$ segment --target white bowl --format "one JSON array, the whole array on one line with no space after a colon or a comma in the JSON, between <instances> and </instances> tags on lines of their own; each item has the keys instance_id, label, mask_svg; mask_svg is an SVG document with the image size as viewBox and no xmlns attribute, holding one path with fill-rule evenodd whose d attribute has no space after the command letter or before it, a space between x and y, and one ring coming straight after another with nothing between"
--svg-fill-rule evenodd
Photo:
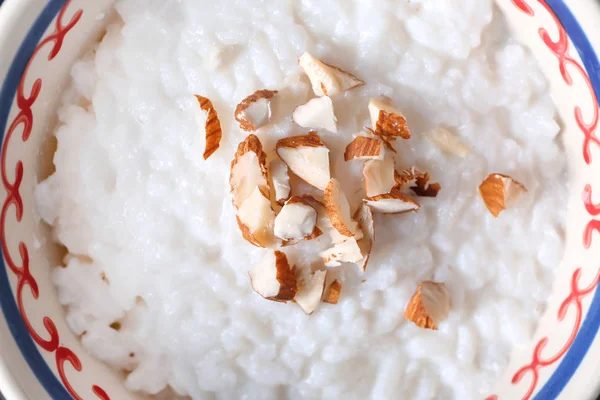
<instances>
[{"instance_id":1,"label":"white bowl","mask_svg":"<svg viewBox=\"0 0 600 400\"><path fill-rule=\"evenodd\" d=\"M49 277L50 267L56 263L57 251L47 244L49 232L35 215L32 189L49 164L52 148L46 139L53 126L61 87L67 82L71 65L91 43L99 39L111 9L111 0L7 0L0 8L0 77L5 77L0 92L0 132L4 138L0 164L2 184L0 222L0 238L3 262L0 266L0 303L3 313L0 323L0 389L8 399L80 398L123 399L136 397L123 388L120 378L101 363L89 357L65 323L64 313ZM596 338L600 325L600 217L600 182L593 176L600 177L600 145L598 97L600 90L600 65L596 51L600 48L600 3L594 0L497 0L517 38L532 49L549 81L563 127L563 136L569 161L570 175L566 253L556 273L553 293L546 312L530 345L514 351L509 366L488 399L547 399L551 398L586 399L596 397L600 384L600 338Z\"/></svg>"}]
</instances>

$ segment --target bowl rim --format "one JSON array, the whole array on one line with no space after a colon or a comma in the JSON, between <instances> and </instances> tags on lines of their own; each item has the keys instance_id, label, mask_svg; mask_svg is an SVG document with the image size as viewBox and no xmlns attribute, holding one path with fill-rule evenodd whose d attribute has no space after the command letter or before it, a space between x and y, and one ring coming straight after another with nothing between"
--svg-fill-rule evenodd
<instances>
[{"instance_id":1,"label":"bowl rim","mask_svg":"<svg viewBox=\"0 0 600 400\"><path fill-rule=\"evenodd\" d=\"M35 377L53 399L71 399L63 384L48 366L36 344L31 337L20 315L9 280L7 268L3 253L0 262L0 306L18 347ZM600 289L595 288L592 301L578 332L566 353L558 361L558 367L537 391L533 399L552 398L562 392L578 369L600 330ZM17 53L9 65L9 69L0 87L0 140L3 144L8 118L22 73L34 50L53 20L64 6L71 0L48 0L20 45ZM584 30L564 0L537 0L550 8L568 35L584 65L584 69L591 82L596 98L600 98L600 62L597 54ZM5 395L17 398L26 398L17 381L7 368L6 363L0 354L0 388ZM15 14L26 8L25 2L13 0L6 1L0 0L0 26L5 26ZM510 1L517 7L533 0L499 0ZM596 385L590 385L596 390Z\"/></svg>"}]
</instances>

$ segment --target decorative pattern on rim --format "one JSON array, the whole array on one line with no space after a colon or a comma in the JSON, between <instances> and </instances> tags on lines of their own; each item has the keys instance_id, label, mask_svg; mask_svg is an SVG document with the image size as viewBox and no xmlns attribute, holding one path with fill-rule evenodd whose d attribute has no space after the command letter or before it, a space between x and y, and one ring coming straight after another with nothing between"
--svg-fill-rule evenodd
<instances>
[{"instance_id":1,"label":"decorative pattern on rim","mask_svg":"<svg viewBox=\"0 0 600 400\"><path fill-rule=\"evenodd\" d=\"M521 400L529 400L534 392L538 384L540 370L553 364L560 360L570 348L581 327L583 314L582 305L582 299L595 291L600 281L600 269L590 284L583 289L579 287L579 280L582 269L577 267L571 278L570 293L560 306L557 313L557 321L562 322L571 306L575 307L576 315L575 322L570 335L565 343L553 356L541 356L549 341L547 335L540 339L535 345L530 363L523 366L513 375L511 382L514 386L518 383L528 374L532 375L531 383ZM590 146L594 144L600 148L600 140L595 134L599 119L599 112L598 101L591 81L584 67L575 60L569 53L569 38L563 26L545 0L537 0L539 4L543 6L555 22L559 36L557 41L553 41L545 28L539 28L538 32L543 42L553 54L557 57L562 78L567 85L572 86L573 82L571 75L567 70L567 66L572 66L584 79L589 90L593 107L593 115L591 121L586 123L581 108L577 105L574 110L575 120L584 137L582 147L583 159L589 166L592 162ZM591 197L592 193L592 186L588 184L584 187L582 198L584 207L590 216L596 216L600 214L600 204L593 204ZM600 231L600 221L593 219L586 226L583 233L583 245L585 249L590 249L593 231ZM526 0L511 0L514 5L524 13L530 16L534 16L534 11ZM491 395L485 400L499 400L498 395Z\"/></svg>"},{"instance_id":2,"label":"decorative pattern on rim","mask_svg":"<svg viewBox=\"0 0 600 400\"><path fill-rule=\"evenodd\" d=\"M28 286L33 298L37 300L39 296L39 291L37 283L30 271L28 248L24 242L20 242L18 247L22 265L17 265L16 257L10 253L6 240L6 220L9 209L14 206L16 221L20 223L23 215L23 203L20 191L24 170L22 160L17 161L14 170L14 181L10 182L7 172L8 168L6 162L8 145L18 127L22 126L22 141L26 143L32 131L33 121L32 107L39 95L42 87L42 79L36 79L32 86L28 97L24 92L25 81L31 64L42 48L48 44L52 45L47 61L53 60L60 51L65 37L70 30L78 23L83 13L82 9L75 12L68 23L63 22L66 11L72 0L68 0L60 11L56 19L54 32L40 41L33 52L20 80L16 97L16 101L19 112L10 125L6 133L5 143L2 149L0 165L2 184L7 193L0 215L0 238L3 254L9 268L17 278L16 299L19 311L31 337L42 349L54 354L58 373L63 384L72 397L78 400L82 400L70 383L63 368L67 362L77 371L83 370L81 362L74 352L61 344L58 331L53 321L48 317L43 317L43 325L47 331L42 335L50 337L46 339L35 330L29 320L23 304L23 290ZM93 385L92 390L95 395L102 400L111 400L106 392L97 385Z\"/></svg>"}]
</instances>

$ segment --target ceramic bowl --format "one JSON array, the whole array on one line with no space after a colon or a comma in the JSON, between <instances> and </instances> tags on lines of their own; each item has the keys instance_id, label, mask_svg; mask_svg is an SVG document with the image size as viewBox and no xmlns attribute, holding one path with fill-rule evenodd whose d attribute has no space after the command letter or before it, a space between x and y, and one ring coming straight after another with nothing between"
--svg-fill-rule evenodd
<instances>
[{"instance_id":1,"label":"ceramic bowl","mask_svg":"<svg viewBox=\"0 0 600 400\"><path fill-rule=\"evenodd\" d=\"M0 389L8 399L131 399L137 397L124 390L120 378L101 363L88 356L65 323L64 313L49 277L51 265L55 265L59 253L50 245L49 232L36 215L32 193L39 177L47 175L53 148L48 138L56 119L55 114L61 90L68 80L71 65L89 45L100 38L111 12L111 0L6 0L0 8L0 77L3 81L0 91L0 131L3 141L0 163L1 186L0 241L3 258L0 267L0 303L2 310L0 321ZM600 293L597 289L600 278L600 144L598 97L600 90L600 65L596 51L600 49L600 2L593 0L496 0L517 38L532 49L549 81L563 129L563 137L568 155L570 178L566 248L564 259L559 260L551 299L531 344L513 351L509 366L494 388L488 400L541 399L592 399L597 395L600 383Z\"/></svg>"}]
</instances>

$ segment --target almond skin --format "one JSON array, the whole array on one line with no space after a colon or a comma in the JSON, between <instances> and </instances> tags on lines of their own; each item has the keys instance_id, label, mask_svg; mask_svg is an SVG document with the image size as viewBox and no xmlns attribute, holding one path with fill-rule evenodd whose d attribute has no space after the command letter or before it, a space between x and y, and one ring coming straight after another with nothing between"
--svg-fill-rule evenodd
<instances>
[{"instance_id":1,"label":"almond skin","mask_svg":"<svg viewBox=\"0 0 600 400\"><path fill-rule=\"evenodd\" d=\"M375 134L389 138L400 137L404 139L410 139L411 137L406 118L404 116L394 113L389 113L383 110L380 110L378 120L375 127Z\"/></svg>"},{"instance_id":2,"label":"almond skin","mask_svg":"<svg viewBox=\"0 0 600 400\"><path fill-rule=\"evenodd\" d=\"M276 150L284 147L286 148L309 147L325 147L325 144L321 140L319 136L316 131L311 131L305 135L301 135L285 138L279 140L276 145Z\"/></svg>"},{"instance_id":3,"label":"almond skin","mask_svg":"<svg viewBox=\"0 0 600 400\"><path fill-rule=\"evenodd\" d=\"M515 200L521 194L527 192L525 186L511 177L506 175L496 173L488 175L479 187L480 194L487 208L494 217L498 217L499 214L508 207L511 202Z\"/></svg>"},{"instance_id":4,"label":"almond skin","mask_svg":"<svg viewBox=\"0 0 600 400\"><path fill-rule=\"evenodd\" d=\"M222 131L218 115L212 103L208 98L197 95L196 96L202 110L207 112L208 114L205 127L206 135L206 146L203 157L206 161L219 147L222 136Z\"/></svg>"},{"instance_id":5,"label":"almond skin","mask_svg":"<svg viewBox=\"0 0 600 400\"><path fill-rule=\"evenodd\" d=\"M369 158L378 158L382 153L382 141L378 139L364 136L357 136L353 141L349 143L345 150L344 157L345 161L349 161L358 158L362 159Z\"/></svg>"},{"instance_id":6,"label":"almond skin","mask_svg":"<svg viewBox=\"0 0 600 400\"><path fill-rule=\"evenodd\" d=\"M332 304L336 304L338 303L342 288L342 285L337 279L332 282L331 283L327 289L323 297L323 302Z\"/></svg>"},{"instance_id":7,"label":"almond skin","mask_svg":"<svg viewBox=\"0 0 600 400\"><path fill-rule=\"evenodd\" d=\"M297 285L296 278L285 254L279 251L275 251L276 262L278 266L276 279L280 284L280 290L278 295L271 300L282 301L292 300L297 292Z\"/></svg>"},{"instance_id":8,"label":"almond skin","mask_svg":"<svg viewBox=\"0 0 600 400\"><path fill-rule=\"evenodd\" d=\"M450 298L445 284L428 281L424 281L418 287L415 293L408 304L405 311L405 318L415 323L418 327L428 329L437 330L440 322L447 317L450 309Z\"/></svg>"}]
</instances>

